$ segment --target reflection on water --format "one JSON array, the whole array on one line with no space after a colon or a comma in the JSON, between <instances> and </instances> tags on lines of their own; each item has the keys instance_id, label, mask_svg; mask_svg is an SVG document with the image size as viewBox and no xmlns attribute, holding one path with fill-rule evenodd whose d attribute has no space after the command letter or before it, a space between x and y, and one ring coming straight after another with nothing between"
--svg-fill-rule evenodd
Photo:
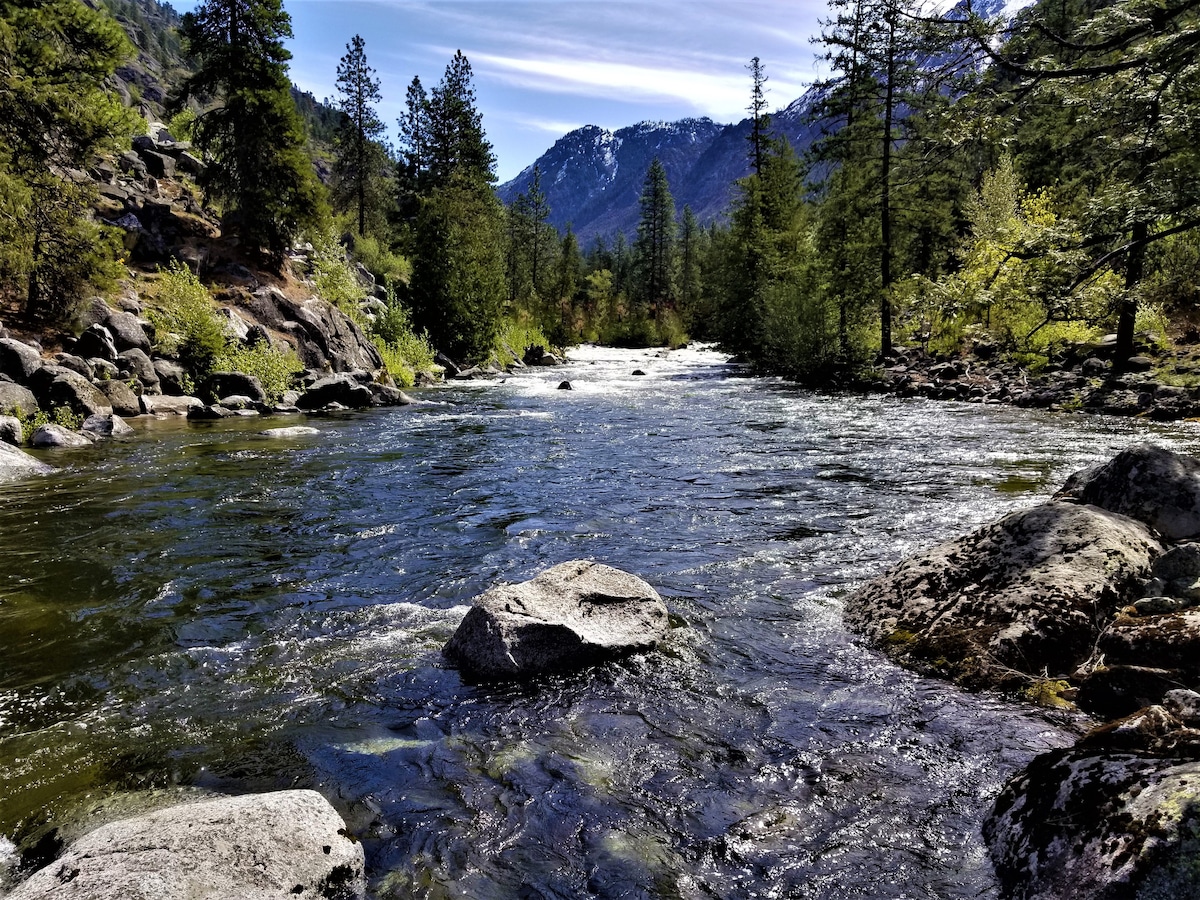
<instances>
[{"instance_id":1,"label":"reflection on water","mask_svg":"<svg viewBox=\"0 0 1200 900\"><path fill-rule=\"evenodd\" d=\"M0 755L0 834L25 846L103 795L186 785L232 791L313 785L333 800L365 843L377 897L970 898L996 896L978 827L1001 783L1034 754L1068 743L1073 723L914 677L865 650L841 629L839 599L846 589L913 551L1049 494L1070 472L1143 438L1194 449L1196 429L999 408L809 394L782 383L746 378L703 350L654 353L582 349L570 367L424 391L421 406L313 421L319 435L267 442L245 423L143 425L153 435L73 457L52 477L0 487ZM576 675L497 687L465 685L439 654L473 596L500 580L522 580L553 564L585 556L644 576L665 596L677 626L661 652Z\"/></svg>"}]
</instances>

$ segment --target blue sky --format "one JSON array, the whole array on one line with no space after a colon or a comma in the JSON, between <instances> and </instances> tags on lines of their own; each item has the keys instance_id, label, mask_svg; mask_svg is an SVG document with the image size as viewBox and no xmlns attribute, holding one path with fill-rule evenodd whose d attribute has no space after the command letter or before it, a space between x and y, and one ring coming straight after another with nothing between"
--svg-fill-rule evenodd
<instances>
[{"instance_id":1,"label":"blue sky","mask_svg":"<svg viewBox=\"0 0 1200 900\"><path fill-rule=\"evenodd\" d=\"M750 86L747 62L757 54L766 66L770 108L786 107L818 75L812 38L826 12L824 0L743 0L737 3L702 0L517 0L429 0L284 0L293 24L291 80L321 99L335 96L336 67L353 35L362 34L368 58L382 82L381 114L393 139L407 86L416 74L428 89L437 83L456 49L461 49L473 67L478 107L498 160L498 177L504 182L529 165L566 132L589 123L614 130L644 120L673 120L697 115L728 123L745 118ZM198 6L194 0L172 3L183 12Z\"/></svg>"}]
</instances>

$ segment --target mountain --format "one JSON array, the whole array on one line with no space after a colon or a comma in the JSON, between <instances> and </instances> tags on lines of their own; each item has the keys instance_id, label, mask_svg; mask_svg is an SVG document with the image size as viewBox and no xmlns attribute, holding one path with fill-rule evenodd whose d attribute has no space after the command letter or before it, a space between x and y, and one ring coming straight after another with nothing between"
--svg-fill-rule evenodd
<instances>
[{"instance_id":1,"label":"mountain","mask_svg":"<svg viewBox=\"0 0 1200 900\"><path fill-rule=\"evenodd\" d=\"M722 125L705 118L668 122L643 122L614 132L589 125L569 133L516 177L498 188L501 199L508 204L530 188L535 166L541 170L541 186L551 210L549 222L561 230L570 224L584 247L597 236L608 238L620 231L632 237L639 218L638 203L648 168L655 157L662 161L678 211L688 205L703 224L719 218L729 209L737 179L749 173L750 118L733 125ZM818 131L807 119L815 95L811 91L771 118L774 133L788 138L799 152L807 149Z\"/></svg>"},{"instance_id":2,"label":"mountain","mask_svg":"<svg viewBox=\"0 0 1200 900\"><path fill-rule=\"evenodd\" d=\"M632 238L639 219L638 203L645 176L655 155L662 161L678 212L688 205L703 225L726 216L734 196L736 180L750 173L749 142L751 119L724 126L703 117L672 122L644 122L613 132L589 125L567 134L528 168L496 190L506 204L530 189L535 166L541 170L541 186L551 210L549 222L561 230L570 224L583 247L597 237L611 238L619 231ZM812 111L821 99L822 88L814 86L785 108L770 116L773 134L788 139L798 154L806 152L821 133L821 123L813 121ZM1010 22L1034 0L963 0L948 14L972 12L986 18L999 17ZM928 60L932 69L944 61Z\"/></svg>"}]
</instances>

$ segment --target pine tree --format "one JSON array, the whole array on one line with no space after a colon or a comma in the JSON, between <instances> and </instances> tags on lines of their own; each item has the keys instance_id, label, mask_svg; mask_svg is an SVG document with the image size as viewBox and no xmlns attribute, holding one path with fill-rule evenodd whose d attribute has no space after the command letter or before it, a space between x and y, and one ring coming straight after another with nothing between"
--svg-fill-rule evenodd
<instances>
[{"instance_id":1,"label":"pine tree","mask_svg":"<svg viewBox=\"0 0 1200 900\"><path fill-rule=\"evenodd\" d=\"M429 97L419 78L415 76L406 91L405 111L397 122L399 129L399 160L397 164L398 213L402 222L411 223L415 220L419 207L420 196L428 189L430 131L429 116Z\"/></svg>"},{"instance_id":2,"label":"pine tree","mask_svg":"<svg viewBox=\"0 0 1200 900\"><path fill-rule=\"evenodd\" d=\"M95 223L90 211L95 189L77 173L98 153L127 143L133 126L133 117L103 85L132 49L119 26L107 16L75 0L42 0L38 3L3 1L0 9L0 278L24 299L27 312L51 320L67 320L85 285L115 276L116 242Z\"/></svg>"},{"instance_id":3,"label":"pine tree","mask_svg":"<svg viewBox=\"0 0 1200 900\"><path fill-rule=\"evenodd\" d=\"M380 82L375 76L375 70L368 65L363 38L355 34L337 69L337 86L340 96L338 106L345 118L336 138L335 174L342 189L340 193L352 196L357 207L358 235L365 236L368 200L378 200L376 187L386 154L378 142L384 131L384 124L379 118L374 105L381 101Z\"/></svg>"},{"instance_id":4,"label":"pine tree","mask_svg":"<svg viewBox=\"0 0 1200 900\"><path fill-rule=\"evenodd\" d=\"M320 187L305 152L303 130L291 95L286 66L291 55L282 44L292 34L290 20L279 0L206 0L194 13L185 14L181 30L189 54L198 64L197 72L186 80L171 106L178 108L190 98L220 97L219 103L201 112L196 121L193 141L211 159L201 182L208 196L222 200L227 206L226 224L234 227L254 249L266 249L269 255L278 259L301 228L314 224L320 216Z\"/></svg>"},{"instance_id":5,"label":"pine tree","mask_svg":"<svg viewBox=\"0 0 1200 900\"><path fill-rule=\"evenodd\" d=\"M412 232L412 288L414 325L427 332L434 346L460 359L482 359L489 353L499 329L505 295L506 229L504 210L493 190L494 160L475 104L470 65L460 51L447 67L445 75L417 116L424 119L423 134L428 137L426 158L408 157L419 165L416 176L418 210ZM405 146L406 155L412 152L412 145Z\"/></svg>"},{"instance_id":6,"label":"pine tree","mask_svg":"<svg viewBox=\"0 0 1200 900\"><path fill-rule=\"evenodd\" d=\"M636 274L634 291L640 312L654 319L659 311L673 308L675 301L674 270L675 266L675 236L677 228L674 203L669 187L665 170L660 160L656 156L648 170L639 201L640 215L634 251L634 267Z\"/></svg>"},{"instance_id":7,"label":"pine tree","mask_svg":"<svg viewBox=\"0 0 1200 900\"><path fill-rule=\"evenodd\" d=\"M758 56L752 58L749 68L752 75L752 94L751 103L747 110L751 112L751 132L748 138L751 144L751 153L752 171L757 175L761 175L766 148L769 136L770 117L766 114L767 105L765 95L767 76Z\"/></svg>"}]
</instances>

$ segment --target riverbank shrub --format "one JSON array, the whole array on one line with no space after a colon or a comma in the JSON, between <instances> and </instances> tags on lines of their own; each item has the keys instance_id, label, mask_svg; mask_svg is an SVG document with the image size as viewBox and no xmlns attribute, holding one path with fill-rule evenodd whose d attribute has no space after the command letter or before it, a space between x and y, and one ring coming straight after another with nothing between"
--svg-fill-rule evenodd
<instances>
[{"instance_id":1,"label":"riverbank shrub","mask_svg":"<svg viewBox=\"0 0 1200 900\"><path fill-rule=\"evenodd\" d=\"M417 372L431 372L435 365L435 351L424 334L417 334L413 329L410 316L407 310L390 292L386 311L375 318L370 328L371 336L383 359L385 367L393 379L402 387L412 387L415 383Z\"/></svg>"},{"instance_id":2,"label":"riverbank shrub","mask_svg":"<svg viewBox=\"0 0 1200 900\"><path fill-rule=\"evenodd\" d=\"M155 327L155 349L164 356L176 356L195 385L212 372L219 356L226 350L227 338L223 325L214 312L209 291L192 271L177 261L172 261L166 270L161 269L157 298L158 307L147 310L147 317Z\"/></svg>"},{"instance_id":3,"label":"riverbank shrub","mask_svg":"<svg viewBox=\"0 0 1200 900\"><path fill-rule=\"evenodd\" d=\"M292 349L280 350L265 340L251 346L228 344L215 360L213 371L232 371L254 376L258 379L264 390L270 403L279 403L283 394L294 387L295 375L304 370L303 363Z\"/></svg>"},{"instance_id":4,"label":"riverbank shrub","mask_svg":"<svg viewBox=\"0 0 1200 900\"><path fill-rule=\"evenodd\" d=\"M83 417L76 413L66 406L56 406L49 411L39 410L31 415L25 414L18 409L16 415L21 424L23 441L28 444L35 430L44 424L55 424L72 431L78 431L83 423Z\"/></svg>"}]
</instances>

